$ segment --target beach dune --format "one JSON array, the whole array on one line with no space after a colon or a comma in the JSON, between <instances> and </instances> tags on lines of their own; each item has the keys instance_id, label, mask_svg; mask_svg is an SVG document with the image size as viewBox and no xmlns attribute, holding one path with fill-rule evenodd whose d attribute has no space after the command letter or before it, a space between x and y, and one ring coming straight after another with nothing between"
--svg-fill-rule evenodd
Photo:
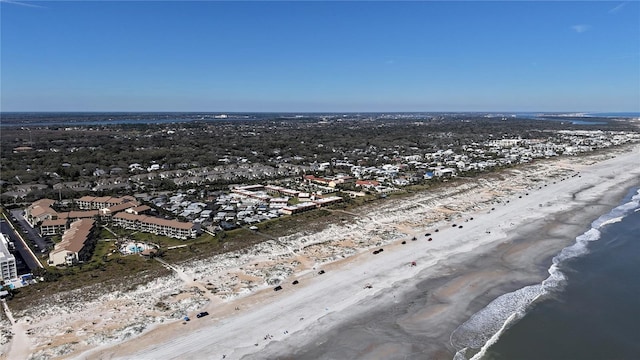
<instances>
[{"instance_id":1,"label":"beach dune","mask_svg":"<svg viewBox=\"0 0 640 360\"><path fill-rule=\"evenodd\" d=\"M199 281L223 283L229 276L238 280L250 273L254 281L262 276L253 269L267 267L279 276L280 292L265 283L250 288L237 286L235 295L225 297L198 292L203 306L211 315L185 323L178 319L147 327L142 333L124 341L80 342L60 357L83 359L179 359L300 358L335 359L452 358L459 348L451 343L450 334L472 315L500 295L546 278L551 257L573 241L594 219L618 203L629 187L640 184L639 145L604 155L547 160L508 171L497 177L472 179L452 187L403 199L382 202L375 208L359 210L352 222L333 225L319 234L302 234L273 242L274 254L264 249L240 256L238 262L225 268L189 266L180 267ZM31 327L41 321L55 323L51 318L31 319ZM34 341L33 348L41 354L47 352ZM96 304L90 311L104 311Z\"/></svg>"}]
</instances>

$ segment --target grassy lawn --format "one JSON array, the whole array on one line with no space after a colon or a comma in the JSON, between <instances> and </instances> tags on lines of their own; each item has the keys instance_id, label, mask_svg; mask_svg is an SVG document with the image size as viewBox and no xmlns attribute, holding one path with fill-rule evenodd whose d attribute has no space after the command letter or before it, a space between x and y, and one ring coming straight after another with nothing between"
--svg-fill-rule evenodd
<instances>
[{"instance_id":1,"label":"grassy lawn","mask_svg":"<svg viewBox=\"0 0 640 360\"><path fill-rule=\"evenodd\" d=\"M99 238L103 239L107 239L114 238L114 235L110 232L104 228L101 228L99 234Z\"/></svg>"}]
</instances>

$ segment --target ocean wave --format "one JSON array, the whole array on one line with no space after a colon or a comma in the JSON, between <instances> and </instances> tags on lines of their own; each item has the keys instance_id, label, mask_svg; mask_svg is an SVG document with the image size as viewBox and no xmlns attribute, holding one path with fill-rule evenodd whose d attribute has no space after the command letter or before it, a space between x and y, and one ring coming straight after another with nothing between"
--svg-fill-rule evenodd
<instances>
[{"instance_id":1,"label":"ocean wave","mask_svg":"<svg viewBox=\"0 0 640 360\"><path fill-rule=\"evenodd\" d=\"M607 220L600 225L601 227L607 225L615 223L622 221L623 217L617 217ZM638 210L637 208L636 210Z\"/></svg>"},{"instance_id":2,"label":"ocean wave","mask_svg":"<svg viewBox=\"0 0 640 360\"><path fill-rule=\"evenodd\" d=\"M604 226L621 221L630 213L640 210L640 188L628 201L593 221L589 230L577 237L575 243L561 250L552 260L552 264L548 270L549 276L539 284L526 286L513 292L501 295L475 314L452 333L450 339L451 344L457 351L453 360L468 360L467 352L475 353L470 360L481 359L485 354L487 349L494 344L509 327L525 316L527 311L534 302L553 291L561 288L566 281L566 277L560 269L560 264L570 259L585 255L589 252L587 243L599 240L601 236L600 229ZM480 351L468 351L473 348Z\"/></svg>"}]
</instances>

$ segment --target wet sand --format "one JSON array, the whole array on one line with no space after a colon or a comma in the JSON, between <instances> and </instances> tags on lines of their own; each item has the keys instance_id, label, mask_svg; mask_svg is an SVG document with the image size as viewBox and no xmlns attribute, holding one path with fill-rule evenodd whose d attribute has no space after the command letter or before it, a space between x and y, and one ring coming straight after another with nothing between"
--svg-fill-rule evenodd
<instances>
[{"instance_id":1,"label":"wet sand","mask_svg":"<svg viewBox=\"0 0 640 360\"><path fill-rule=\"evenodd\" d=\"M513 291L527 285L539 283L548 276L547 270L551 263L551 258L563 248L573 243L576 237L590 228L589 224L603 213L616 206L627 191L627 187L640 184L637 178L620 187L607 192L587 203L575 202L569 209L517 227L511 231L508 239L499 244L467 254L448 259L446 264L440 265L436 276L430 271L416 276L425 280L410 279L393 285L393 298L382 296L362 301L359 315L337 314L326 321L335 323L331 329L322 329L327 333L304 345L292 345L288 343L273 343L261 353L245 357L249 359L268 358L291 359L452 359L457 350L450 342L449 336L457 327L499 295Z\"/></svg>"}]
</instances>

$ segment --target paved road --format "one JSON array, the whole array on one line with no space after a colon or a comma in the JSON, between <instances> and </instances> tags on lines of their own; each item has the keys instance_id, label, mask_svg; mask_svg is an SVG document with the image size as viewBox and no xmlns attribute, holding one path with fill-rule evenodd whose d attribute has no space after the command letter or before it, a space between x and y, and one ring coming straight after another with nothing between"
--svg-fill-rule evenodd
<instances>
[{"instance_id":1,"label":"paved road","mask_svg":"<svg viewBox=\"0 0 640 360\"><path fill-rule=\"evenodd\" d=\"M36 248L39 251L47 248L47 244L45 240L41 237L37 229L32 228L23 217L21 209L13 209L10 214L17 220L13 222L22 228L23 233L27 234L25 241L29 241L33 244L37 245Z\"/></svg>"},{"instance_id":2,"label":"paved road","mask_svg":"<svg viewBox=\"0 0 640 360\"><path fill-rule=\"evenodd\" d=\"M0 231L8 237L10 241L14 243L16 249L24 260L26 264L30 270L41 266L38 260L33 253L28 247L26 243L22 241L13 229L10 224L3 220L0 223Z\"/></svg>"},{"instance_id":3,"label":"paved road","mask_svg":"<svg viewBox=\"0 0 640 360\"><path fill-rule=\"evenodd\" d=\"M14 209L9 212L12 218L11 220L12 224L6 224L8 232L2 231L9 235L26 264L31 269L42 266L36 257L40 254L40 249L46 249L47 245L46 241L40 236L37 229L33 229L26 221L23 216L23 209ZM35 253L28 247L28 243L33 244L35 248ZM20 236L17 232L18 227L27 237Z\"/></svg>"}]
</instances>

